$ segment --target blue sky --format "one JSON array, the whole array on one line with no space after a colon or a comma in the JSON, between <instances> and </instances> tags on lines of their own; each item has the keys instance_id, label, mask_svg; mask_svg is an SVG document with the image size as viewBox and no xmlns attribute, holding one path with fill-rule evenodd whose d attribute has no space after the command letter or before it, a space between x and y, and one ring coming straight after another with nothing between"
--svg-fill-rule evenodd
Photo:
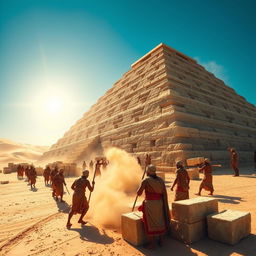
<instances>
[{"instance_id":1,"label":"blue sky","mask_svg":"<svg viewBox=\"0 0 256 256\"><path fill-rule=\"evenodd\" d=\"M150 0L140 1L131 1L42 0L0 0L0 137L31 144L50 145L63 135L65 131L79 119L87 109L129 69L131 64L161 42L165 43L191 57L195 58L209 70L213 72L252 104L256 104L256 47L256 1L243 0L206 0L154 1Z\"/></svg>"}]
</instances>

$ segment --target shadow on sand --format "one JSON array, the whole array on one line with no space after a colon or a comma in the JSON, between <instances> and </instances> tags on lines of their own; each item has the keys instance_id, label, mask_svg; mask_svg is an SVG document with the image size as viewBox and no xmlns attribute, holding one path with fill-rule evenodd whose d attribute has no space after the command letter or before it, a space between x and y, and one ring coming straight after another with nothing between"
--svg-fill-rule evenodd
<instances>
[{"instance_id":1,"label":"shadow on sand","mask_svg":"<svg viewBox=\"0 0 256 256\"><path fill-rule=\"evenodd\" d=\"M70 205L68 204L66 203L68 202L63 201L65 202L61 202L58 200L52 199L55 200L56 204L57 208L58 206L58 211L61 212L65 213L69 213L70 209Z\"/></svg>"},{"instance_id":2,"label":"shadow on sand","mask_svg":"<svg viewBox=\"0 0 256 256\"><path fill-rule=\"evenodd\" d=\"M102 233L100 233L98 228L90 224L91 225L86 224L88 225L83 226L80 228L71 228L70 230L78 232L80 235L81 240L97 243L104 244L110 244L114 242L114 239L106 234L104 230L102 230Z\"/></svg>"},{"instance_id":3,"label":"shadow on sand","mask_svg":"<svg viewBox=\"0 0 256 256\"><path fill-rule=\"evenodd\" d=\"M184 244L180 242L170 238L171 237L166 237L165 239L162 247L156 246L154 250L147 249L143 247L137 247L137 248L143 255L152 256L171 256L169 255L178 256L194 256L198 255L198 254L192 251L189 245Z\"/></svg>"},{"instance_id":4,"label":"shadow on sand","mask_svg":"<svg viewBox=\"0 0 256 256\"><path fill-rule=\"evenodd\" d=\"M36 188L33 187L29 189L32 190L30 191L37 192L39 190L35 187Z\"/></svg>"},{"instance_id":5,"label":"shadow on sand","mask_svg":"<svg viewBox=\"0 0 256 256\"><path fill-rule=\"evenodd\" d=\"M215 195L210 196L215 198L219 201L223 203L235 204L239 204L241 202L246 202L240 197L236 197L223 195L213 194Z\"/></svg>"},{"instance_id":6,"label":"shadow on sand","mask_svg":"<svg viewBox=\"0 0 256 256\"><path fill-rule=\"evenodd\" d=\"M237 244L233 246L214 241L208 238L206 238L192 245L191 248L195 249L205 254L206 255L216 256L220 256L239 255L244 255L251 256L256 255L256 235L252 234L247 237L243 239Z\"/></svg>"},{"instance_id":7,"label":"shadow on sand","mask_svg":"<svg viewBox=\"0 0 256 256\"><path fill-rule=\"evenodd\" d=\"M175 240L171 238L165 238L163 247L156 247L153 251L142 247L136 247L139 251L148 256L168 256L172 255L179 256L193 256L200 255L196 252L193 252L193 249L196 250L205 255L216 256L227 256L235 254L243 255L252 256L256 255L256 235L252 234L246 238L242 239L239 243L233 246L214 241L208 238L202 239L202 240L191 245L187 245L181 242Z\"/></svg>"}]
</instances>

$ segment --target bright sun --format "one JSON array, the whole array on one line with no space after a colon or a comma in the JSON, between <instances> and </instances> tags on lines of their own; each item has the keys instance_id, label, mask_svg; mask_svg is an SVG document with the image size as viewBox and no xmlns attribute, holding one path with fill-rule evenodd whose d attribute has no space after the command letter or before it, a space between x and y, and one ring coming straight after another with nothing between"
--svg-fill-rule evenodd
<instances>
[{"instance_id":1,"label":"bright sun","mask_svg":"<svg viewBox=\"0 0 256 256\"><path fill-rule=\"evenodd\" d=\"M45 107L48 113L53 115L58 114L61 112L62 112L63 106L63 100L60 98L56 97L52 97L52 98L46 100L45 103Z\"/></svg>"},{"instance_id":2,"label":"bright sun","mask_svg":"<svg viewBox=\"0 0 256 256\"><path fill-rule=\"evenodd\" d=\"M54 118L54 119L58 117L59 118L64 115L69 111L71 104L70 93L62 89L62 90L54 88L45 88L45 89L36 95L38 96L34 98L34 106L36 106L35 112L38 117L46 119L46 121L49 117L50 119Z\"/></svg>"}]
</instances>

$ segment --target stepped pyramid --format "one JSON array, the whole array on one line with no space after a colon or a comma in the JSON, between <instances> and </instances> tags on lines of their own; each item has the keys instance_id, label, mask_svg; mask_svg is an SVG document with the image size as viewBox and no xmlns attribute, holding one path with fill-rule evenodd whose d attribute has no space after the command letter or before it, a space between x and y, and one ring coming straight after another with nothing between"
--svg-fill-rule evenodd
<instances>
[{"instance_id":1,"label":"stepped pyramid","mask_svg":"<svg viewBox=\"0 0 256 256\"><path fill-rule=\"evenodd\" d=\"M100 154L103 149L112 146L121 148L137 156L141 156L150 153L154 164L165 170L174 165L176 160L199 156L208 157L214 161L225 165L229 163L229 154L226 150L228 146L235 147L239 153L241 163L252 163L253 152L256 148L256 108L222 81L206 70L193 59L161 43L148 53L133 64L130 70L123 75L89 110L65 133L63 137L44 154L41 160L64 160L68 162L80 162L91 157L94 151Z\"/></svg>"}]
</instances>

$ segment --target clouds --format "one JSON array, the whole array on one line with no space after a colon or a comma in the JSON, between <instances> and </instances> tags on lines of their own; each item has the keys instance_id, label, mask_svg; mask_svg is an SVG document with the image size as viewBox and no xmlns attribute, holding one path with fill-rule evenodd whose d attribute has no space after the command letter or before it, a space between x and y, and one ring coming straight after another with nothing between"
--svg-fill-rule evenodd
<instances>
[{"instance_id":1,"label":"clouds","mask_svg":"<svg viewBox=\"0 0 256 256\"><path fill-rule=\"evenodd\" d=\"M203 61L198 57L193 58L196 59L199 64L203 66L206 70L212 73L218 78L222 80L226 83L228 82L228 78L227 73L224 67L223 66L218 64L214 61L203 62Z\"/></svg>"}]
</instances>

